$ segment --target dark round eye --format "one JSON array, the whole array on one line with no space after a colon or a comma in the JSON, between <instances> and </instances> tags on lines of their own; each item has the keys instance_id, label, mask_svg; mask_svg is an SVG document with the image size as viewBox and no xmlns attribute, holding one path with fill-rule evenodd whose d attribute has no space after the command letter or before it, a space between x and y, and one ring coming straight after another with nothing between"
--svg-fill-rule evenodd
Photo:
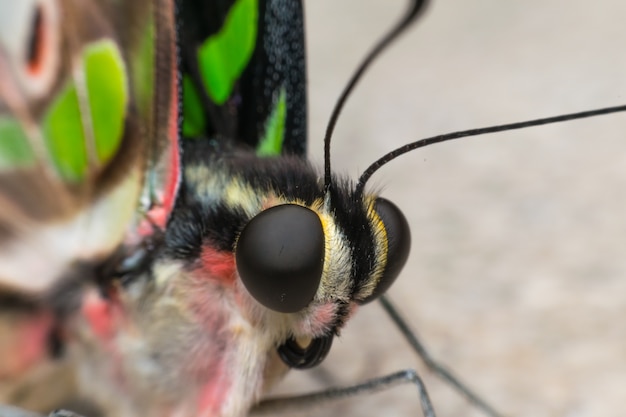
<instances>
[{"instance_id":1,"label":"dark round eye","mask_svg":"<svg viewBox=\"0 0 626 417\"><path fill-rule=\"evenodd\" d=\"M324 263L325 240L321 221L315 212L305 207L292 204L286 204L267 209L250 220L241 233L236 246L235 256L238 273L247 290L259 303L272 310L285 313L299 312L311 302L319 287Z\"/></svg>"},{"instance_id":2,"label":"dark round eye","mask_svg":"<svg viewBox=\"0 0 626 417\"><path fill-rule=\"evenodd\" d=\"M386 231L387 237L387 263L384 272L373 293L360 303L363 304L370 302L386 292L400 273L408 258L411 244L410 229L406 218L397 206L388 200L378 197L375 203L375 209L382 221Z\"/></svg>"}]
</instances>

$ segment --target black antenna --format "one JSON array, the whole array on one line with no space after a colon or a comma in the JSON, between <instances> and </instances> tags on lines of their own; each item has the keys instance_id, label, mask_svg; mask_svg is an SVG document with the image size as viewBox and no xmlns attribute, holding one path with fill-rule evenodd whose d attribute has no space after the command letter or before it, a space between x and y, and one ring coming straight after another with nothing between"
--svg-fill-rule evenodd
<instances>
[{"instance_id":1,"label":"black antenna","mask_svg":"<svg viewBox=\"0 0 626 417\"><path fill-rule=\"evenodd\" d=\"M529 127L549 124L613 113L626 111L626 105L618 106L557 116L515 123L461 131L454 132L419 140L402 146L384 155L368 167L360 176L355 191L355 195L358 200L362 197L366 183L377 170L389 162L402 155L416 149L433 144L466 137L518 129Z\"/></svg>"},{"instance_id":2,"label":"black antenna","mask_svg":"<svg viewBox=\"0 0 626 417\"><path fill-rule=\"evenodd\" d=\"M347 99L365 71L379 54L399 35L416 19L425 8L428 0L414 0L407 11L402 18L369 52L353 74L336 103L328 123L324 140L324 158L325 174L324 178L325 190L328 191L331 185L330 148L330 142L336 123L345 103Z\"/></svg>"}]
</instances>

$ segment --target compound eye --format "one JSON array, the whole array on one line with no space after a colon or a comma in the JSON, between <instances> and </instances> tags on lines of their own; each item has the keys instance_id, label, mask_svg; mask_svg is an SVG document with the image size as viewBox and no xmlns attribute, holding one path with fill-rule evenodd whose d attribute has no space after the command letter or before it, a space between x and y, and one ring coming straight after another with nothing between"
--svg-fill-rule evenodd
<instances>
[{"instance_id":1,"label":"compound eye","mask_svg":"<svg viewBox=\"0 0 626 417\"><path fill-rule=\"evenodd\" d=\"M292 313L302 310L312 301L319 287L324 263L325 242L322 224L317 214L308 208L292 204L286 204L267 209L251 219L241 232L235 250L236 265L240 278L248 291L259 303L272 310L284 313Z\"/></svg>"},{"instance_id":2,"label":"compound eye","mask_svg":"<svg viewBox=\"0 0 626 417\"><path fill-rule=\"evenodd\" d=\"M406 218L397 206L388 200L378 197L375 203L375 209L381 220L385 228L387 237L387 263L384 271L374 291L370 296L363 300L360 304L365 304L377 298L388 290L400 273L406 262L410 251L411 241L409 225Z\"/></svg>"}]
</instances>

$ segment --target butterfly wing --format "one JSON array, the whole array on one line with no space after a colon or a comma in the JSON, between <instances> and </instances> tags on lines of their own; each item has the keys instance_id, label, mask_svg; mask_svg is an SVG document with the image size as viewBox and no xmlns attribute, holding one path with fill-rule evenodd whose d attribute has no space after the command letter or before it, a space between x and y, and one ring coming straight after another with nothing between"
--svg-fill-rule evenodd
<instances>
[{"instance_id":1,"label":"butterfly wing","mask_svg":"<svg viewBox=\"0 0 626 417\"><path fill-rule=\"evenodd\" d=\"M133 237L142 211L159 198L167 210L176 185L178 149L176 141L175 61L173 7L170 1L144 0L125 2L106 0L27 0L0 3L0 340L0 397L11 398L11 392L19 393L21 380L38 380L27 373L41 373L39 367L49 352L51 332L59 325L49 302L51 295L68 286L69 281L89 281L97 268L124 240Z\"/></svg>"},{"instance_id":2,"label":"butterfly wing","mask_svg":"<svg viewBox=\"0 0 626 417\"><path fill-rule=\"evenodd\" d=\"M187 138L208 138L256 148L259 155L273 155L283 153L302 155L306 153L307 118L306 95L306 75L303 12L301 2L244 0L230 1L204 1L184 0L180 6L180 40L183 94L183 136Z\"/></svg>"},{"instance_id":3,"label":"butterfly wing","mask_svg":"<svg viewBox=\"0 0 626 417\"><path fill-rule=\"evenodd\" d=\"M155 15L150 1L125 2L101 1L29 1L3 2L0 10L0 166L0 289L24 293L40 293L51 288L77 261L89 261L106 257L122 240L137 209L148 165L154 165L167 146L166 128L169 99L156 100L153 84L159 81L169 90L168 82L154 79L170 71L154 71ZM169 91L159 91L161 96L169 97Z\"/></svg>"}]
</instances>

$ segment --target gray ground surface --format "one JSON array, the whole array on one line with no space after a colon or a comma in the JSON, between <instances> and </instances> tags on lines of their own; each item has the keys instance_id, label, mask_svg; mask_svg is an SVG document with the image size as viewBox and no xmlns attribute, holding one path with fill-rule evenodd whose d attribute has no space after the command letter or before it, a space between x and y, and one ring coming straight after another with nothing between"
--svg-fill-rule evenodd
<instances>
[{"instance_id":1,"label":"gray ground surface","mask_svg":"<svg viewBox=\"0 0 626 417\"><path fill-rule=\"evenodd\" d=\"M626 114L612 116L455 142L424 149L395 162L376 176L372 185L384 187L384 194L405 210L413 230L413 248L408 267L390 293L436 356L509 416L623 416L626 399L626 333L622 320L626 311L626 242ZM338 127L333 146L333 167L354 176L386 151L412 140L446 132L626 103L626 55L624 51L626 3L620 0L570 1L435 0L422 22L380 60L350 101ZM321 138L332 104L358 59L404 7L405 1L317 0L307 2L310 77L311 151L315 160L321 160ZM376 304L362 309L346 329L322 370L291 375L281 391L298 391L321 388L329 383L348 383L408 366L422 370L439 416L480 415L450 389L425 371ZM405 416L419 414L413 387L408 387L307 412L302 415Z\"/></svg>"}]
</instances>

